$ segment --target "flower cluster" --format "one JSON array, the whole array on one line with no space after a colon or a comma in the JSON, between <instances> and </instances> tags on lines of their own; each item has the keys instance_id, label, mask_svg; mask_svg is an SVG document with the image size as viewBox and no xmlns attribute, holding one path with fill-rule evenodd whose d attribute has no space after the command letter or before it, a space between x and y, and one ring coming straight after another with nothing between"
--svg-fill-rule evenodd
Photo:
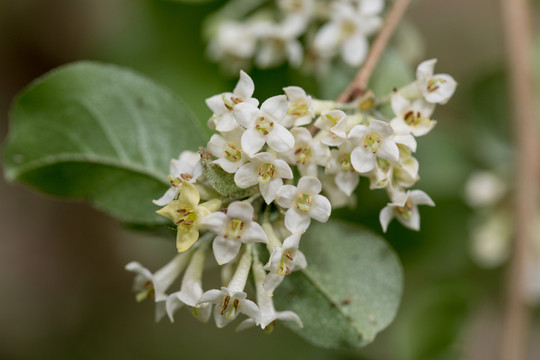
<instances>
[{"instance_id":1,"label":"flower cluster","mask_svg":"<svg viewBox=\"0 0 540 360\"><path fill-rule=\"evenodd\" d=\"M363 62L369 47L368 37L374 34L382 23L380 15L384 7L384 0L280 0L270 9L262 3L245 18L237 20L223 20L226 15L220 16L219 12L213 16L216 22L210 35L209 54L215 61L230 66L234 69L245 68L250 64L252 59L259 68L266 68L276 66L286 62L296 68L306 61L313 62L319 66L328 63L332 58L339 57L350 66L358 66ZM221 11L226 13L226 7Z\"/></svg>"},{"instance_id":2,"label":"flower cluster","mask_svg":"<svg viewBox=\"0 0 540 360\"><path fill-rule=\"evenodd\" d=\"M217 132L199 153L185 152L171 162L169 179L172 187L154 204L164 207L157 212L175 223L177 230L177 247L179 254L165 267L153 274L138 263L129 263L126 268L137 273L135 284L138 300L153 296L156 302L156 319L162 318L167 312L172 322L176 309L186 306L202 321L208 320L212 313L217 326L222 328L242 313L249 318L238 325L240 329L254 325L270 331L276 320L293 321L301 325L300 317L289 311L279 312L275 310L271 295L288 273L307 267L306 258L299 249L300 241L313 220L326 223L333 208L348 205L361 176L367 178L372 189L386 189L391 201L379 214L384 231L394 217L410 229L419 229L418 204L434 205L430 197L420 190L407 190L418 181L418 161L411 155L417 150L416 138L429 132L436 123L431 117L436 103L445 103L455 90L456 82L448 75L433 74L435 59L420 64L417 70L417 80L387 97L395 116L386 119L376 107L384 101L370 94L353 103L345 104L314 99L299 87L285 87L284 94L271 97L260 104L253 96L255 84L246 73L240 71L240 79L233 91L216 95L206 101L213 114L207 124ZM205 258L211 247L216 264L221 265L223 286L219 289L203 290L202 280ZM246 284L250 271L255 281L256 303L247 297ZM167 290L185 269L179 292L166 295Z\"/></svg>"}]
</instances>

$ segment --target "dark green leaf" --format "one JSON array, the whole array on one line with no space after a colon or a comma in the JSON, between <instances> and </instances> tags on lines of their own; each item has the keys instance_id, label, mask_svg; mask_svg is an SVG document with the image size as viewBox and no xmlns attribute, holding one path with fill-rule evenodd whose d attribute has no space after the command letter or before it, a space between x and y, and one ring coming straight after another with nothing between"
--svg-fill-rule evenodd
<instances>
[{"instance_id":1,"label":"dark green leaf","mask_svg":"<svg viewBox=\"0 0 540 360\"><path fill-rule=\"evenodd\" d=\"M373 341L374 337L394 319L400 302L403 284L402 269L397 256L381 237L357 225L336 221L324 224L314 223L302 241L302 249L308 261L308 269L288 275L275 293L276 308L291 310L297 313L302 319L304 327L300 328L295 325L290 325L292 330L315 345L326 348L354 348L363 346Z\"/></svg>"},{"instance_id":2,"label":"dark green leaf","mask_svg":"<svg viewBox=\"0 0 540 360\"><path fill-rule=\"evenodd\" d=\"M11 113L11 131L4 150L4 163L5 177L11 181L21 181L43 192L64 197L87 199L99 208L126 222L151 224L165 221L155 214L156 206L150 201L161 196L168 187L167 178L170 159L186 149L196 150L207 136L185 106L167 90L147 79L130 71L116 66L85 62L64 66L51 72L31 85L15 100Z\"/></svg>"}]
</instances>

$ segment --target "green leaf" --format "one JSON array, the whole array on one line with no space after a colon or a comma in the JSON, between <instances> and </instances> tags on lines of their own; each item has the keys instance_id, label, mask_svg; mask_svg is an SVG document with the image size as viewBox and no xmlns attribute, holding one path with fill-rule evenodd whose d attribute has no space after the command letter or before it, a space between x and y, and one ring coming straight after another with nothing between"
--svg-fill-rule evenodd
<instances>
[{"instance_id":1,"label":"green leaf","mask_svg":"<svg viewBox=\"0 0 540 360\"><path fill-rule=\"evenodd\" d=\"M199 151L201 156L201 162L204 174L215 191L217 191L220 195L233 198L240 197L246 197L252 195L258 189L254 187L246 189L239 188L234 181L234 174L225 172L219 165L212 163L212 154L205 148L201 147Z\"/></svg>"},{"instance_id":2,"label":"green leaf","mask_svg":"<svg viewBox=\"0 0 540 360\"><path fill-rule=\"evenodd\" d=\"M334 221L324 224L314 223L302 240L302 249L308 261L307 269L288 275L277 290L274 297L277 308L291 310L297 313L303 321L303 329L293 324L287 324L294 331L313 344L325 348L355 348L367 345L383 329L394 319L400 302L403 288L403 277L401 265L395 253L381 237L357 225L338 221Z\"/></svg>"},{"instance_id":3,"label":"green leaf","mask_svg":"<svg viewBox=\"0 0 540 360\"><path fill-rule=\"evenodd\" d=\"M45 193L69 198L86 199L102 210L126 222L146 224L164 223L164 219L155 213L157 208L151 201L161 196L169 186L167 181L170 159L187 149L196 150L207 136L184 104L172 95L169 91L136 73L116 66L87 62L82 62L59 68L39 79L22 92L14 102L11 112L11 131L4 150L4 165L5 177L11 181L20 181Z\"/></svg>"}]
</instances>

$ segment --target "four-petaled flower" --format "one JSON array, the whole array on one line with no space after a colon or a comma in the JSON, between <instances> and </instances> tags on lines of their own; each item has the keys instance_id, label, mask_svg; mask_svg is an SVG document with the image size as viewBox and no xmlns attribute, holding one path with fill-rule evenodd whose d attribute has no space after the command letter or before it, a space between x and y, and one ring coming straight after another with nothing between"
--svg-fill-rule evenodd
<instances>
[{"instance_id":1,"label":"four-petaled flower","mask_svg":"<svg viewBox=\"0 0 540 360\"><path fill-rule=\"evenodd\" d=\"M312 217L321 222L326 222L331 212L331 204L327 198L319 194L322 189L322 185L317 178L310 176L303 176L298 183L298 187L291 185L285 185L278 190L276 198L276 202L282 207L288 209L285 215L285 224L288 230L293 233L305 231L309 226Z\"/></svg>"},{"instance_id":2,"label":"four-petaled flower","mask_svg":"<svg viewBox=\"0 0 540 360\"><path fill-rule=\"evenodd\" d=\"M391 126L385 122L378 120L372 120L368 126L361 125L357 125L353 127L349 134L349 140L358 146L351 152L351 162L355 170L362 174L370 171L375 167L377 157L390 161L396 162L399 158L399 150L396 143L391 137L393 130Z\"/></svg>"},{"instance_id":3,"label":"four-petaled flower","mask_svg":"<svg viewBox=\"0 0 540 360\"><path fill-rule=\"evenodd\" d=\"M243 134L241 138L242 149L250 156L255 155L267 142L271 149L277 152L285 152L291 149L294 144L294 137L281 123L286 116L287 108L287 100L285 95L278 95L268 99L262 104L260 110L255 105L248 103L239 104L235 107L234 114L239 124L247 129Z\"/></svg>"},{"instance_id":4,"label":"four-petaled flower","mask_svg":"<svg viewBox=\"0 0 540 360\"><path fill-rule=\"evenodd\" d=\"M228 206L227 213L219 212L212 213L204 218L201 223L202 226L212 231L218 235L213 242L213 250L217 263L221 265L229 262L235 258L239 251L242 243L263 242L267 242L268 240L266 235L259 224L253 220L254 209L250 203L237 201L232 203Z\"/></svg>"},{"instance_id":5,"label":"four-petaled flower","mask_svg":"<svg viewBox=\"0 0 540 360\"><path fill-rule=\"evenodd\" d=\"M432 103L445 104L453 94L456 88L457 84L453 77L447 74L434 74L434 68L437 61L435 58L430 60L427 60L419 64L416 71L417 83L426 101Z\"/></svg>"},{"instance_id":6,"label":"four-petaled flower","mask_svg":"<svg viewBox=\"0 0 540 360\"><path fill-rule=\"evenodd\" d=\"M400 198L389 204L381 210L379 218L384 232L386 232L389 222L395 217L403 225L413 230L419 230L420 226L420 217L417 205L424 205L435 206L435 205L431 198L424 192L420 190L411 190L413 191L408 191L400 196Z\"/></svg>"},{"instance_id":7,"label":"four-petaled flower","mask_svg":"<svg viewBox=\"0 0 540 360\"><path fill-rule=\"evenodd\" d=\"M178 193L180 184L185 181L193 183L197 180L202 173L202 168L199 154L189 151L185 151L180 154L179 159L172 159L170 163L170 171L169 180L172 186L167 191L160 199L152 201L153 203L159 206L164 206L171 202L175 198Z\"/></svg>"},{"instance_id":8,"label":"four-petaled flower","mask_svg":"<svg viewBox=\"0 0 540 360\"><path fill-rule=\"evenodd\" d=\"M270 153L264 152L256 155L252 158L250 162L244 165L235 173L234 180L237 186L244 189L259 184L259 188L266 203L270 204L275 198L276 193L283 184L283 178L288 179L293 179L293 174L291 168L284 160L278 159Z\"/></svg>"},{"instance_id":9,"label":"four-petaled flower","mask_svg":"<svg viewBox=\"0 0 540 360\"><path fill-rule=\"evenodd\" d=\"M178 199L171 202L163 208L157 211L157 213L173 221L177 226L177 236L176 245L179 252L187 251L197 240L199 236L200 221L206 216L219 209L221 202L217 199L213 199L204 203L200 204L200 196L196 187L189 182L183 182L180 186L180 195Z\"/></svg>"},{"instance_id":10,"label":"four-petaled flower","mask_svg":"<svg viewBox=\"0 0 540 360\"><path fill-rule=\"evenodd\" d=\"M209 126L223 132L230 131L238 127L238 123L235 118L233 110L241 103L250 104L256 107L258 104L258 100L251 97L254 91L254 84L251 78L244 71L240 71L240 78L232 93L228 92L213 96L207 99L206 100L206 104L214 113L209 120Z\"/></svg>"},{"instance_id":11,"label":"four-petaled flower","mask_svg":"<svg viewBox=\"0 0 540 360\"><path fill-rule=\"evenodd\" d=\"M239 313L243 313L253 319L254 323L258 325L260 322L261 317L260 310L254 302L246 298L247 294L242 291L235 291L225 287L221 287L221 290L213 289L204 293L199 301L199 304L210 303L215 304L214 310L213 312L215 321L218 328L222 328L235 319Z\"/></svg>"}]
</instances>

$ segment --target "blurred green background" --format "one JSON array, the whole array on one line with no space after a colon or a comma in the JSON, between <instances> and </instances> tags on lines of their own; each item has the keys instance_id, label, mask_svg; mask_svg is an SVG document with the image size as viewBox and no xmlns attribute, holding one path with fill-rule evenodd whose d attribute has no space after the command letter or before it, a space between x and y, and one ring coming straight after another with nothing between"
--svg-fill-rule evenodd
<instances>
[{"instance_id":1,"label":"blurred green background","mask_svg":"<svg viewBox=\"0 0 540 360\"><path fill-rule=\"evenodd\" d=\"M136 304L131 289L132 277L122 266L135 259L155 270L175 253L174 239L155 238L125 229L122 225L84 204L62 202L35 193L25 187L0 180L0 359L135 359L204 358L269 359L279 357L302 359L494 359L501 323L504 268L489 270L478 268L470 258L469 219L473 211L463 203L463 183L474 169L496 166L510 159L511 152L502 38L498 0L418 0L409 9L407 19L416 26L425 43L418 60L438 57L437 71L453 75L460 85L450 104L436 108L437 128L427 137L419 139L420 187L433 197L437 207L422 209L422 230L418 234L393 223L385 237L398 252L405 268L405 292L401 309L394 323L367 348L357 351L333 351L316 349L279 324L271 336L255 330L235 334L233 326L221 330L194 320L188 312L178 312L175 323L153 323L153 303ZM32 80L56 66L84 58L128 66L169 87L189 104L203 123L210 115L203 99L232 88L237 80L226 76L205 57L200 27L205 15L220 7L224 1L193 5L163 0L21 0L0 2L0 138L4 139L8 129L8 110L13 96ZM252 70L256 85L255 96L260 99L280 93L283 86L302 85L312 94L320 93L314 81L283 66L269 71ZM334 215L360 222L379 232L378 213L387 200L382 192L370 192L364 180L358 191L360 209L354 212L339 211ZM540 321L535 321L530 342L530 359L540 359Z\"/></svg>"}]
</instances>

